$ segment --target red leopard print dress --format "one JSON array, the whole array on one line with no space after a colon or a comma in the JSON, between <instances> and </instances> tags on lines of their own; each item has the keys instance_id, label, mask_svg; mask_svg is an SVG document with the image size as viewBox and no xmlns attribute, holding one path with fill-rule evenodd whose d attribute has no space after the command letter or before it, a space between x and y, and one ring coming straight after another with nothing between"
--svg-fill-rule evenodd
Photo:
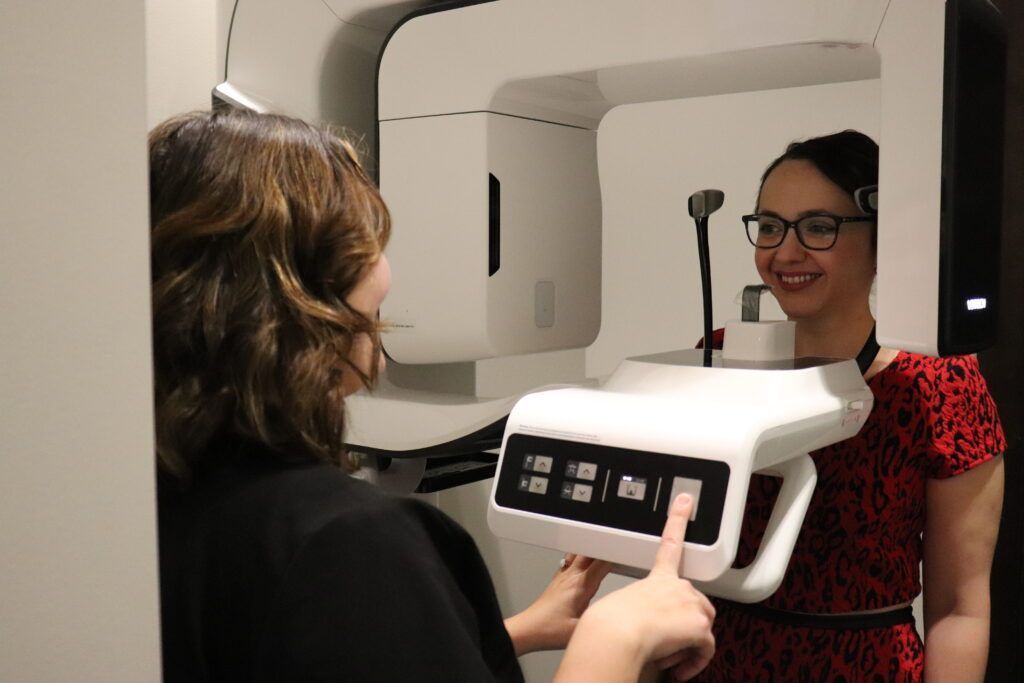
<instances>
[{"instance_id":1,"label":"red leopard print dress","mask_svg":"<svg viewBox=\"0 0 1024 683\"><path fill-rule=\"evenodd\" d=\"M868 381L876 402L860 433L850 439L811 453L818 469L818 482L781 588L762 604L778 609L819 614L869 610L909 602L921 591L919 565L921 560L926 479L956 476L1004 452L1006 444L998 415L974 356L937 358L901 352L892 363ZM857 630L796 627L764 620L716 600L717 615L714 632L718 649L712 662L696 680L702 683L764 681L920 682L923 676L924 648L913 624ZM779 487L776 478L757 476L752 480L737 565L742 567L753 559ZM720 332L714 340L720 348Z\"/></svg>"}]
</instances>

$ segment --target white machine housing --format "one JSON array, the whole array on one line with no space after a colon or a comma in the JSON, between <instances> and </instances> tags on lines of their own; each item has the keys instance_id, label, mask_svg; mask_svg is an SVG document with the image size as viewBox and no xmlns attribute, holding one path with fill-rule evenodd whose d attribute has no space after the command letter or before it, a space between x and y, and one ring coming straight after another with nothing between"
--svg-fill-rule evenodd
<instances>
[{"instance_id":1,"label":"white machine housing","mask_svg":"<svg viewBox=\"0 0 1024 683\"><path fill-rule=\"evenodd\" d=\"M979 340L967 330L992 328L994 288L939 272L952 261L940 259L940 247L947 234L941 198L953 201L951 158L957 139L978 133L954 127L953 91L969 92L970 83L957 81L948 23L959 22L973 43L959 54L960 63L985 46L985 16L976 25L946 7L991 7L968 0L831 0L782 0L763 5L741 0L709 2L670 0L520 0L481 2L416 16L397 27L383 50L378 74L378 108L382 189L404 226L418 225L423 208L430 205L430 230L406 229L393 248L397 269L437 283L428 296L412 285L396 286L385 312L412 325L418 339L398 335L387 345L395 360L415 362L474 360L488 348L523 354L543 347L531 304L541 271L531 271L530 260L508 260L500 284L486 276L481 206L471 224L464 205L480 203L489 164L501 163L493 148L516 149L515 162L522 169L550 168L554 182L523 200L542 203L583 190L583 201L597 205L596 176L575 178L576 158L605 114L615 105L881 77L883 118L880 169L878 337L882 345L931 354L964 352L951 337L950 321L972 342ZM571 290L554 321L586 299L600 300L590 270L599 270L599 255L584 238L562 248L545 241L550 232L563 230L562 213L536 213L541 222L502 220L502 227L546 259L574 266L557 291ZM439 252L436 265L422 263L439 238L444 245L463 244L454 260ZM563 339L588 339L592 328L572 318L576 334L560 333L551 348L560 348ZM441 207L424 202L422 187L459 200ZM975 146L962 139L956 163L970 163ZM530 127L498 125L506 116L531 120ZM437 160L448 158L463 162L439 175ZM426 158L417 170L407 171L410 161ZM489 121L487 135L481 135L481 117ZM498 329L493 319L515 321ZM956 245L964 253L972 250L967 242ZM442 179L458 169L450 185Z\"/></svg>"},{"instance_id":2,"label":"white machine housing","mask_svg":"<svg viewBox=\"0 0 1024 683\"><path fill-rule=\"evenodd\" d=\"M984 279L957 278L949 234L971 222L953 218L949 206L973 206L991 236L993 205L984 174L970 171L991 162L1002 129L962 115L966 110L1001 111L991 91L970 91L969 50L950 49L965 35L984 60L973 64L975 75L999 59L979 48L998 42L986 0L779 0L768 4L739 0L469 0L403 14L425 3L360 0L241 0L234 20L248 29L248 41L232 42L227 81L216 89L220 100L341 123L377 145L380 185L397 227L388 250L396 280L381 313L396 330L384 342L392 362L377 394L350 400L353 447L407 454L424 453L496 428L522 392L561 378L559 362L516 364L517 354L586 347L600 328L601 216L596 132L604 116L617 105L874 79L881 83L881 137L877 319L881 345L938 355L982 344L994 318L995 295ZM720 527L713 543L688 543L686 576L714 581L706 590L741 600L760 599L777 585L809 496L813 473L806 451L855 434L870 407L870 395L851 362L779 369L688 366L673 354L627 360L601 389L565 389L528 395L511 411L489 517L498 534L609 558L637 568L648 566L658 536L519 508L503 503L506 472L517 486L525 466L508 452L519 436L633 451L638 469L657 461L718 463L728 469ZM748 478L756 470L784 474L787 508L777 508L763 553L744 574L730 571ZM479 371L495 369L516 381L495 384L505 391L482 391ZM950 330L976 330L963 347L949 344ZM967 191L950 180L963 170L980 181ZM710 503L704 498L692 527L698 532ZM361 94L376 86L376 110Z\"/></svg>"},{"instance_id":3,"label":"white machine housing","mask_svg":"<svg viewBox=\"0 0 1024 683\"><path fill-rule=\"evenodd\" d=\"M953 187L950 163L985 186L998 187L964 163L949 126L957 122L990 136L963 147L996 160L1000 127L963 115L971 102L994 101L990 93L963 91L965 107L952 107L950 92L987 79L953 78L956 54L949 52L950 7L993 8L983 0L780 0L768 4L734 0L507 0L436 4L415 0L239 0L233 17L226 80L214 91L218 100L340 124L378 153L381 186L397 225L389 249L396 278L382 315L395 326L384 342L392 360L376 395L351 400L353 445L399 453L444 447L503 420L515 398L534 387L585 378L579 356L546 357L532 352L585 346L595 337L601 310L600 194L594 141L603 117L618 105L875 79L881 84L881 138L877 308L878 336L881 345L932 354L966 351L940 342L940 330L979 331L973 351L982 346L995 318L996 297L984 283L964 282L944 301L941 286L948 260L970 250L943 247L950 205L971 203L966 241L985 242L999 205L987 193ZM500 268L492 274L494 213L498 215ZM998 46L998 34L982 32L973 45ZM501 182L497 205L492 200L490 176ZM1003 108L978 104L973 115Z\"/></svg>"},{"instance_id":4,"label":"white machine housing","mask_svg":"<svg viewBox=\"0 0 1024 683\"><path fill-rule=\"evenodd\" d=\"M695 498L694 515L688 529L683 575L699 582L706 592L744 602L760 601L775 591L782 579L816 481L816 469L807 452L855 435L872 408L873 398L854 361L801 360L754 362L722 359L717 350L713 367L701 366L701 351L683 351L626 359L601 389L566 388L534 393L519 400L509 417L488 513L489 526L498 536L617 562L625 568L651 569L672 494L689 491ZM783 485L756 560L743 569L730 569L736 556L750 476L754 471L783 477ZM639 497L629 497L626 482L642 482ZM586 477L580 476L584 465L590 466Z\"/></svg>"},{"instance_id":5,"label":"white machine housing","mask_svg":"<svg viewBox=\"0 0 1024 683\"><path fill-rule=\"evenodd\" d=\"M394 271L392 293L381 307L392 331L385 339L386 353L398 363L415 364L467 361L555 349L585 347L594 341L600 328L601 290L601 207L595 131L482 111L408 118L380 122L380 184L396 224L401 226L387 251Z\"/></svg>"}]
</instances>

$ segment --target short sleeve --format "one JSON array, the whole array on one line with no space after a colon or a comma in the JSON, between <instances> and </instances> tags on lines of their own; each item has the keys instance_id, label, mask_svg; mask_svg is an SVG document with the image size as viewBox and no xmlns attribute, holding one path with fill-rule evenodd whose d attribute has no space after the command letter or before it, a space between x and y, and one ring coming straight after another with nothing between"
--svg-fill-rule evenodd
<instances>
[{"instance_id":1,"label":"short sleeve","mask_svg":"<svg viewBox=\"0 0 1024 683\"><path fill-rule=\"evenodd\" d=\"M724 345L725 329L723 328L719 328L712 331L712 349L718 350L722 350ZM702 336L695 344L695 349L704 349L704 339Z\"/></svg>"},{"instance_id":2,"label":"short sleeve","mask_svg":"<svg viewBox=\"0 0 1024 683\"><path fill-rule=\"evenodd\" d=\"M502 622L490 578L469 535L439 512L417 501L403 501L335 520L309 539L290 567L263 638L261 671L267 681L347 681L363 683L479 681L522 681L512 646Z\"/></svg>"},{"instance_id":3,"label":"short sleeve","mask_svg":"<svg viewBox=\"0 0 1024 683\"><path fill-rule=\"evenodd\" d=\"M943 479L958 475L1004 452L1006 448L1006 442L996 406L974 356L954 356L935 360L928 414L929 439L927 457L927 475L931 478Z\"/></svg>"}]
</instances>

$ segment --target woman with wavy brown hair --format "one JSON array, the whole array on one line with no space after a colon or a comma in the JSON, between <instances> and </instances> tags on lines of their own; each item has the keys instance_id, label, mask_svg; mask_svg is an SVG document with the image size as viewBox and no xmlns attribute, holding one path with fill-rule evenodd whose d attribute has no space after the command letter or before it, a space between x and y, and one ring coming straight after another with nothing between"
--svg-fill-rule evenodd
<instances>
[{"instance_id":1,"label":"woman with wavy brown hair","mask_svg":"<svg viewBox=\"0 0 1024 683\"><path fill-rule=\"evenodd\" d=\"M377 320L345 300L381 256L390 234L390 218L380 197L356 161L352 149L335 136L288 119L239 114L230 116L195 114L168 120L151 133L151 218L158 458L165 471L185 477L207 457L209 442L230 432L265 443L278 451L340 463L343 451L345 378L369 382L376 376L376 361L362 368L352 360L354 351L366 350L379 358Z\"/></svg>"},{"instance_id":2,"label":"woman with wavy brown hair","mask_svg":"<svg viewBox=\"0 0 1024 683\"><path fill-rule=\"evenodd\" d=\"M533 606L503 623L489 575L470 536L443 513L419 501L392 496L347 475L344 443L345 395L374 383L381 361L377 312L391 281L384 250L391 230L387 209L349 146L329 132L286 117L236 112L183 114L160 125L150 134L153 315L164 681L217 681L522 681L516 656L529 651L569 646L558 680L621 680L637 674L646 661L696 672L711 655L709 602L677 576L689 502L680 501L669 517L658 567L649 578L602 599L581 616L609 567L582 557L567 563Z\"/></svg>"}]
</instances>

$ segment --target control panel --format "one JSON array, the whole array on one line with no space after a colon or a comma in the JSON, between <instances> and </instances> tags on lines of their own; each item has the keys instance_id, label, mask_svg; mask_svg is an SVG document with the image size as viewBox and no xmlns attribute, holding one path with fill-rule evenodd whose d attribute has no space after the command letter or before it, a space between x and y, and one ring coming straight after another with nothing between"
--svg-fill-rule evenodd
<instances>
[{"instance_id":1,"label":"control panel","mask_svg":"<svg viewBox=\"0 0 1024 683\"><path fill-rule=\"evenodd\" d=\"M718 539L730 469L726 462L521 434L509 436L498 476L495 500L502 507L657 536L662 532L669 505L676 495L686 492L695 499L685 541L712 546Z\"/></svg>"}]
</instances>

